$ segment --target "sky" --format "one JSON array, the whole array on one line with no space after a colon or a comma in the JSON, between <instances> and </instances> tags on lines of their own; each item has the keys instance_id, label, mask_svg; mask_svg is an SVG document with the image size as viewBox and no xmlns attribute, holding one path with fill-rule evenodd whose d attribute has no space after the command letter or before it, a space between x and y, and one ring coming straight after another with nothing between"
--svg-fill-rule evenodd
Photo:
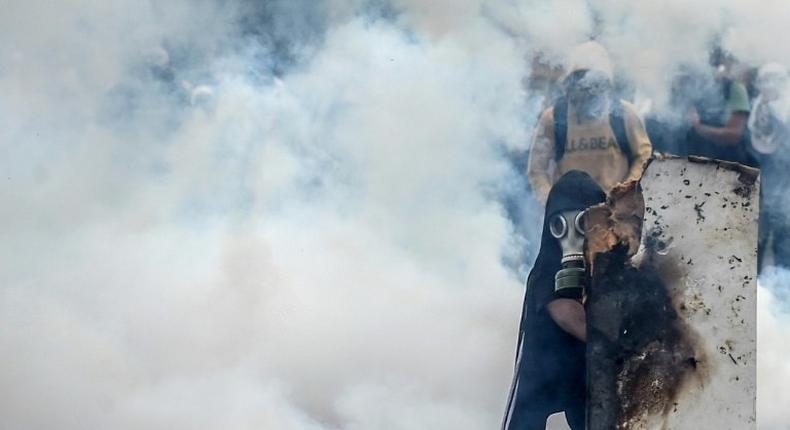
<instances>
[{"instance_id":1,"label":"sky","mask_svg":"<svg viewBox=\"0 0 790 430\"><path fill-rule=\"evenodd\" d=\"M527 149L536 116L523 83L537 52L559 63L570 49L596 31L618 67L660 110L673 71L683 63L704 63L713 37L745 62L790 61L790 47L780 38L790 17L790 3L779 1L712 0L651 2L559 0L279 0L65 1L0 0L0 169L0 427L11 429L293 429L297 430L440 429L475 430L499 426L509 388L524 279L536 241L512 223L502 202L516 198L526 225L540 225L540 208L524 192L523 178L505 155ZM758 418L760 430L788 429L789 335L788 272L776 269L762 280L759 292Z\"/></svg>"}]
</instances>

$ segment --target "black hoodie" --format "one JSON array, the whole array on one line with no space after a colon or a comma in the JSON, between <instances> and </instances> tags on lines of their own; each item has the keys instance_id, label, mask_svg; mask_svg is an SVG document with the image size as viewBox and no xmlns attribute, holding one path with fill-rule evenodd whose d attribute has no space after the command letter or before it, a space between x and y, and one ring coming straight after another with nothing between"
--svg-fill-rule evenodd
<instances>
[{"instance_id":1,"label":"black hoodie","mask_svg":"<svg viewBox=\"0 0 790 430\"><path fill-rule=\"evenodd\" d=\"M503 426L503 430L535 430L525 427L526 416L535 414L548 416L553 413L563 411L572 405L584 405L585 389L585 344L561 329L551 318L545 306L554 299L554 276L561 268L562 251L558 240L549 233L548 220L556 213L569 210L582 210L605 201L605 195L601 188L588 174L578 171L570 171L561 177L552 187L547 200L540 251L528 279L520 326L514 376Z\"/></svg>"}]
</instances>

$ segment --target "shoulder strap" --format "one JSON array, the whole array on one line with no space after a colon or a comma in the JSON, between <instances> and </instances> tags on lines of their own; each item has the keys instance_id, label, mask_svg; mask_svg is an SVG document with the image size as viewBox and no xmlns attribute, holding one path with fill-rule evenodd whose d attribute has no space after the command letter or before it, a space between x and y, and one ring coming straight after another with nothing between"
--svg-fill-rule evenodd
<instances>
[{"instance_id":1,"label":"shoulder strap","mask_svg":"<svg viewBox=\"0 0 790 430\"><path fill-rule=\"evenodd\" d=\"M559 97L555 103L553 111L554 120L555 154L555 161L559 162L564 155L567 137L567 113L568 105L567 98L563 97Z\"/></svg>"},{"instance_id":2,"label":"shoulder strap","mask_svg":"<svg viewBox=\"0 0 790 430\"><path fill-rule=\"evenodd\" d=\"M626 129L623 104L619 98L612 101L612 108L610 112L610 125L613 131L616 140L621 150L626 157L630 165L633 158L632 152Z\"/></svg>"}]
</instances>

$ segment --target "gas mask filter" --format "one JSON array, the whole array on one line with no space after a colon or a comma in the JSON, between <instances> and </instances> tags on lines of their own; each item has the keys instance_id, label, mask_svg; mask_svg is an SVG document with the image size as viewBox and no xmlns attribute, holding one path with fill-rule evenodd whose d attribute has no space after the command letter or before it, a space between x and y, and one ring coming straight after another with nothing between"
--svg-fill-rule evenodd
<instances>
[{"instance_id":1,"label":"gas mask filter","mask_svg":"<svg viewBox=\"0 0 790 430\"><path fill-rule=\"evenodd\" d=\"M583 250L585 237L585 221L586 211L574 210L568 210L553 214L549 221L549 229L552 236L558 240L562 251L561 268L555 275L555 295L562 298L581 299L584 295L587 280Z\"/></svg>"}]
</instances>

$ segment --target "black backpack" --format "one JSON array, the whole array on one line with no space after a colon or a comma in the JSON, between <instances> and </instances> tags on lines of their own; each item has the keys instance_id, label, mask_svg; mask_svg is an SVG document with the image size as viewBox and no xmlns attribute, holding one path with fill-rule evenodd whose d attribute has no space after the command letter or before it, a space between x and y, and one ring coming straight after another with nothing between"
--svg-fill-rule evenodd
<instances>
[{"instance_id":1,"label":"black backpack","mask_svg":"<svg viewBox=\"0 0 790 430\"><path fill-rule=\"evenodd\" d=\"M615 138L619 146L621 151L626 157L630 166L633 156L626 130L625 121L623 113L623 105L621 99L616 99L612 101L609 117L609 121ZM566 97L560 97L554 105L554 125L555 147L555 161L559 162L564 155L567 141L567 117L568 103Z\"/></svg>"}]
</instances>

